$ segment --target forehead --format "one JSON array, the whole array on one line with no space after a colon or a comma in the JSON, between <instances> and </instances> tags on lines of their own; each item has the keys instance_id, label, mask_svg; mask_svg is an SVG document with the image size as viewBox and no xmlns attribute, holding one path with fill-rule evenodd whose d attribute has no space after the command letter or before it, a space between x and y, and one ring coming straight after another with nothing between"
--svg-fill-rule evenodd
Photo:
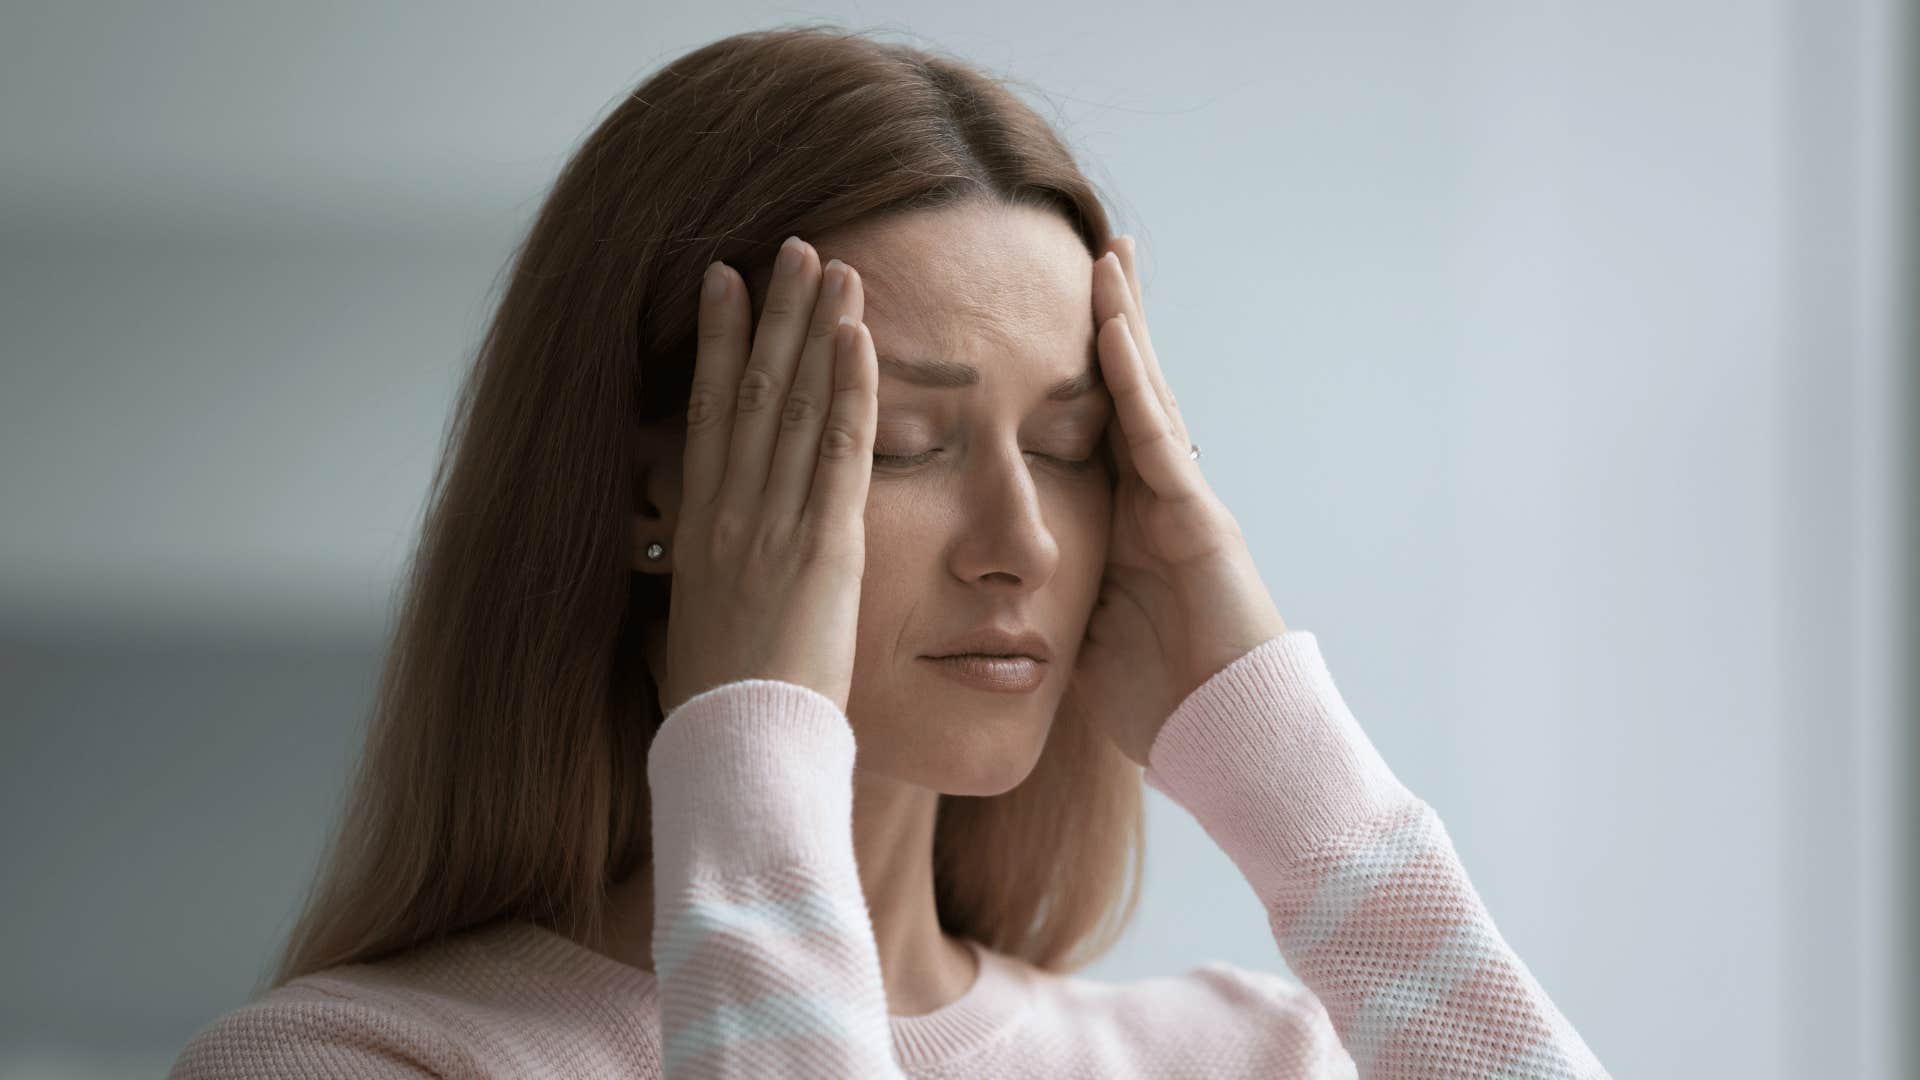
<instances>
[{"instance_id":1,"label":"forehead","mask_svg":"<svg viewBox=\"0 0 1920 1080\"><path fill-rule=\"evenodd\" d=\"M888 215L822 238L816 245L823 261L838 257L860 272L865 295L865 319L880 351L899 349L923 356L967 362L982 368L988 378L1014 364L1036 379L1079 373L1092 355L1091 257L1073 228L1054 211L982 202Z\"/></svg>"}]
</instances>

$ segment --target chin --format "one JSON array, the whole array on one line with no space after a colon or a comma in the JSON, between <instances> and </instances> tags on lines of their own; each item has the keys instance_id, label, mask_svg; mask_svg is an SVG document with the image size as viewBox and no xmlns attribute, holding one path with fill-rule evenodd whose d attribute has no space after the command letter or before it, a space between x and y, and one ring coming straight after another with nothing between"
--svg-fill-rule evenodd
<instances>
[{"instance_id":1,"label":"chin","mask_svg":"<svg viewBox=\"0 0 1920 1080\"><path fill-rule=\"evenodd\" d=\"M925 701L913 713L893 713L902 720L878 730L866 724L856 725L856 738L860 744L861 766L945 794L984 797L1002 794L1019 785L1033 771L1046 744L1057 702L1048 699L1043 709L1040 704L1041 693L1022 708L983 706L976 696L947 696Z\"/></svg>"},{"instance_id":2,"label":"chin","mask_svg":"<svg viewBox=\"0 0 1920 1080\"><path fill-rule=\"evenodd\" d=\"M1016 767L996 767L998 763L977 761L965 763L971 767L962 770L952 770L926 785L942 794L962 796L987 797L1000 795L1015 788L1031 773L1039 755L1035 754L1030 758L1023 758Z\"/></svg>"},{"instance_id":3,"label":"chin","mask_svg":"<svg viewBox=\"0 0 1920 1080\"><path fill-rule=\"evenodd\" d=\"M957 735L953 752L938 763L936 781L930 785L945 794L987 797L1002 794L1019 785L1032 773L1045 747L1059 702L1044 690L1027 696L1023 708L1006 704L997 709L980 707L976 698L954 703L939 713L949 718L949 731Z\"/></svg>"}]
</instances>

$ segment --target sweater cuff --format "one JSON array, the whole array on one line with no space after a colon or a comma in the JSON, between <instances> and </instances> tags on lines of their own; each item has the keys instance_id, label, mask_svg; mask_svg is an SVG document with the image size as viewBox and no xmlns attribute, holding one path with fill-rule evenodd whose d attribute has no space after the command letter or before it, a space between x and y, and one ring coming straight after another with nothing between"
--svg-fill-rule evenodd
<instances>
[{"instance_id":1,"label":"sweater cuff","mask_svg":"<svg viewBox=\"0 0 1920 1080\"><path fill-rule=\"evenodd\" d=\"M1310 631L1290 630L1266 641L1221 670L1187 696L1165 722L1150 749L1145 781L1187 809L1234 861L1264 899L1272 895L1286 869L1317 847L1355 826L1416 799L1386 763L1344 703Z\"/></svg>"},{"instance_id":2,"label":"sweater cuff","mask_svg":"<svg viewBox=\"0 0 1920 1080\"><path fill-rule=\"evenodd\" d=\"M857 744L844 712L827 696L794 682L758 678L732 681L691 696L665 718L650 747L647 762L658 895L693 878L725 877L798 862L816 866L852 855L852 777Z\"/></svg>"}]
</instances>

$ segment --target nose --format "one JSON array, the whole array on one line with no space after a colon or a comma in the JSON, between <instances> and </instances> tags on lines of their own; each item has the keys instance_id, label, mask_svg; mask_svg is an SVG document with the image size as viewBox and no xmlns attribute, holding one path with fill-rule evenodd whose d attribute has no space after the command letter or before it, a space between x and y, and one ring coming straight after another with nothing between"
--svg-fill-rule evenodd
<instances>
[{"instance_id":1,"label":"nose","mask_svg":"<svg viewBox=\"0 0 1920 1080\"><path fill-rule=\"evenodd\" d=\"M1046 521L1045 506L1032 476L1031 467L1016 447L972 454L964 481L961 533L951 550L952 573L969 584L984 583L1031 591L1051 579L1059 563L1060 549L1054 533Z\"/></svg>"}]
</instances>

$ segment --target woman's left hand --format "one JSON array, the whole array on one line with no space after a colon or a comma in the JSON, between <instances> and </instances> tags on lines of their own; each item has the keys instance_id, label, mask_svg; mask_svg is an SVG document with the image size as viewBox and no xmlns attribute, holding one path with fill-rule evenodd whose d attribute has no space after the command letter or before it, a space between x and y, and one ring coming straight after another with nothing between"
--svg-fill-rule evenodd
<instances>
[{"instance_id":1,"label":"woman's left hand","mask_svg":"<svg viewBox=\"0 0 1920 1080\"><path fill-rule=\"evenodd\" d=\"M1107 434L1118 471L1105 577L1077 658L1073 685L1093 720L1129 758L1144 766L1161 725L1180 703L1211 676L1287 628L1259 575L1236 520L1210 488L1191 454L1188 432L1149 339L1131 236L1117 237L1092 267L1092 301L1100 364L1117 412Z\"/></svg>"}]
</instances>

